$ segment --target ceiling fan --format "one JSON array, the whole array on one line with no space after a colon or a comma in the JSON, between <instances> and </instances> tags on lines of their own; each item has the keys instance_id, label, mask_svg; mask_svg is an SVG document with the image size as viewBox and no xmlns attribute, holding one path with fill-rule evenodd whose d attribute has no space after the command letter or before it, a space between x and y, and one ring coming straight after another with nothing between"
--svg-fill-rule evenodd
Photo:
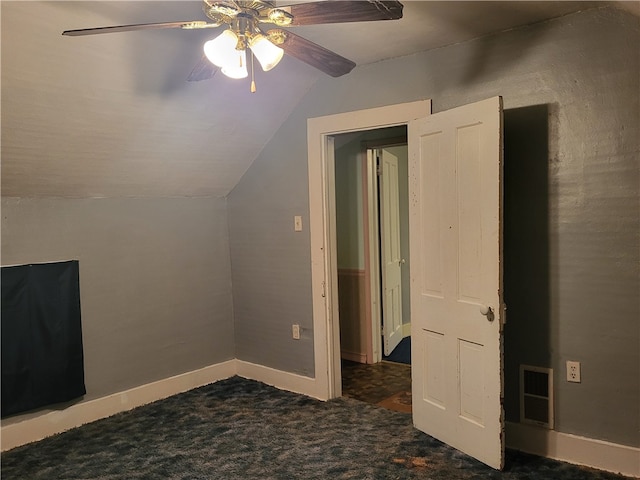
<instances>
[{"instance_id":1,"label":"ceiling fan","mask_svg":"<svg viewBox=\"0 0 640 480\"><path fill-rule=\"evenodd\" d=\"M241 1L225 1L203 0L203 11L210 21L187 21L125 25L69 30L63 31L62 35L77 36L151 29L178 28L192 30L226 27L221 35L205 43L203 57L190 74L187 80L196 81L211 78L219 68L224 74L233 78L243 78L247 76L246 50L256 57L265 71L274 67L285 53L312 66L333 77L338 77L349 73L355 66L354 62L337 54L290 31L285 27L322 24L401 19L403 4L397 1L361 0L320 1L282 6L275 6L275 2L263 0ZM256 88L252 82L252 92Z\"/></svg>"}]
</instances>

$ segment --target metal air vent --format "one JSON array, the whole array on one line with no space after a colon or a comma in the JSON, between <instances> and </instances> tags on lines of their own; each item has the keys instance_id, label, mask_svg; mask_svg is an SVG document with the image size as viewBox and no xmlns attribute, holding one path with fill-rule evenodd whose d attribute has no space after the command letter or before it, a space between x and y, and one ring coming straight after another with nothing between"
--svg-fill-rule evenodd
<instances>
[{"instance_id":1,"label":"metal air vent","mask_svg":"<svg viewBox=\"0 0 640 480\"><path fill-rule=\"evenodd\" d=\"M520 368L520 422L541 426L552 429L554 425L553 408L553 370L549 368L521 365Z\"/></svg>"}]
</instances>

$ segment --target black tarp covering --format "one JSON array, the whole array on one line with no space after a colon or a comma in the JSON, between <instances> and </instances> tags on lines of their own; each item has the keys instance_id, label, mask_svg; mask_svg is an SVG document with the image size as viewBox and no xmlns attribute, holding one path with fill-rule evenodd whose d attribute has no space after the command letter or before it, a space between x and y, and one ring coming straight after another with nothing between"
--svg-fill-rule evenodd
<instances>
[{"instance_id":1,"label":"black tarp covering","mask_svg":"<svg viewBox=\"0 0 640 480\"><path fill-rule=\"evenodd\" d=\"M2 417L77 398L85 394L79 283L79 261L64 262L6 267L1 268L1 367L2 371L1 410Z\"/></svg>"}]
</instances>

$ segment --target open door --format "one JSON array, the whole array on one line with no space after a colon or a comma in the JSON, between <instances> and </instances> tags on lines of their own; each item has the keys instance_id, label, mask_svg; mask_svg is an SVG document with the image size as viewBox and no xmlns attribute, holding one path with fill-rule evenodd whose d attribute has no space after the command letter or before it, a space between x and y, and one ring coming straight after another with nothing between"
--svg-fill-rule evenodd
<instances>
[{"instance_id":1,"label":"open door","mask_svg":"<svg viewBox=\"0 0 640 480\"><path fill-rule=\"evenodd\" d=\"M502 407L502 328L504 320L502 277L502 99L497 97L409 122L409 195L411 275L413 420L417 428L497 469L502 469L504 462L504 423Z\"/></svg>"},{"instance_id":2,"label":"open door","mask_svg":"<svg viewBox=\"0 0 640 480\"><path fill-rule=\"evenodd\" d=\"M380 213L381 272L382 283L383 335L383 349L386 356L390 355L403 338L402 317L402 261L400 241L400 219L398 158L384 148L379 151Z\"/></svg>"}]
</instances>

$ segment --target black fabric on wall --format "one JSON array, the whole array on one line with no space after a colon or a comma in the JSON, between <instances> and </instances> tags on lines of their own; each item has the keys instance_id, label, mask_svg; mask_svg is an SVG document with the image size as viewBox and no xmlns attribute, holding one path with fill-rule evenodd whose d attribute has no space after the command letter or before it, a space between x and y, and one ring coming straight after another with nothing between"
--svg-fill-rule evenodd
<instances>
[{"instance_id":1,"label":"black fabric on wall","mask_svg":"<svg viewBox=\"0 0 640 480\"><path fill-rule=\"evenodd\" d=\"M1 413L2 417L77 398L85 394L79 287L79 261L64 262L6 267L1 268L1 348L2 372Z\"/></svg>"}]
</instances>

